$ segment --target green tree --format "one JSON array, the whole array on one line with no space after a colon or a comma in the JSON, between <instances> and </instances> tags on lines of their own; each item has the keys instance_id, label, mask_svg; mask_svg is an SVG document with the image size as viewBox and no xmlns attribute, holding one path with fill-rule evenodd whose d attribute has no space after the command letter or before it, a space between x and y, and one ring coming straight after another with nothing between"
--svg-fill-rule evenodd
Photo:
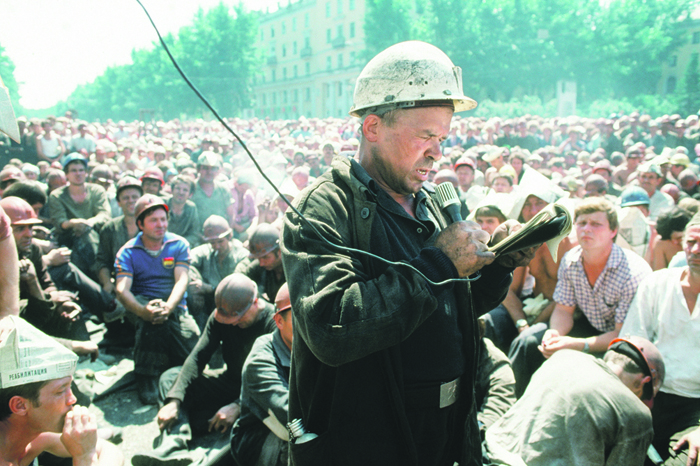
<instances>
[{"instance_id":1,"label":"green tree","mask_svg":"<svg viewBox=\"0 0 700 466\"><path fill-rule=\"evenodd\" d=\"M683 80L681 84L678 100L679 111L683 114L693 114L697 112L700 107L700 77L698 53L693 53L691 59L687 66Z\"/></svg>"},{"instance_id":2,"label":"green tree","mask_svg":"<svg viewBox=\"0 0 700 466\"><path fill-rule=\"evenodd\" d=\"M366 39L364 56L368 60L379 52L396 43L417 38L411 26L411 12L415 6L408 0L366 0L366 7L364 29Z\"/></svg>"},{"instance_id":3,"label":"green tree","mask_svg":"<svg viewBox=\"0 0 700 466\"><path fill-rule=\"evenodd\" d=\"M225 116L235 116L243 109L250 106L251 96L250 84L257 64L255 52L251 46L257 32L257 20L255 15L245 10L242 4L230 9L221 2L209 11L199 10L194 17L192 24L181 28L177 35L166 35L164 40L181 67L193 83L218 111ZM66 105L77 108L85 118L100 118L133 119L138 118L140 109L153 110L156 118L169 119L185 116L199 117L208 112L204 105L189 88L177 72L159 43L154 43L151 48L132 51L132 64L109 68L92 83L80 87L70 96Z\"/></svg>"}]
</instances>

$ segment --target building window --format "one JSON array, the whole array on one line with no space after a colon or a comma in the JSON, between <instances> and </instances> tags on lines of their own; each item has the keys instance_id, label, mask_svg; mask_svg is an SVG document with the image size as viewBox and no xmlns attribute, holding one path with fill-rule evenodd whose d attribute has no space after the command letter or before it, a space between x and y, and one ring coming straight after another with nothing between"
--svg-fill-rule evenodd
<instances>
[{"instance_id":1,"label":"building window","mask_svg":"<svg viewBox=\"0 0 700 466\"><path fill-rule=\"evenodd\" d=\"M337 5L338 15L342 15L342 6L343 0L337 0Z\"/></svg>"},{"instance_id":2,"label":"building window","mask_svg":"<svg viewBox=\"0 0 700 466\"><path fill-rule=\"evenodd\" d=\"M668 65L670 67L675 67L677 64L677 55L673 55L669 58Z\"/></svg>"},{"instance_id":3,"label":"building window","mask_svg":"<svg viewBox=\"0 0 700 466\"><path fill-rule=\"evenodd\" d=\"M331 61L331 57L329 55L327 58L327 70L330 71L332 67Z\"/></svg>"},{"instance_id":4,"label":"building window","mask_svg":"<svg viewBox=\"0 0 700 466\"><path fill-rule=\"evenodd\" d=\"M289 103L288 102L288 94L287 90L284 90L283 93L283 99L282 103L285 104Z\"/></svg>"},{"instance_id":5,"label":"building window","mask_svg":"<svg viewBox=\"0 0 700 466\"><path fill-rule=\"evenodd\" d=\"M343 83L342 81L337 83L338 92L338 96L341 97L343 94Z\"/></svg>"},{"instance_id":6,"label":"building window","mask_svg":"<svg viewBox=\"0 0 700 466\"><path fill-rule=\"evenodd\" d=\"M275 34L274 27L271 27L270 33L270 37L273 38L275 37Z\"/></svg>"},{"instance_id":7,"label":"building window","mask_svg":"<svg viewBox=\"0 0 700 466\"><path fill-rule=\"evenodd\" d=\"M292 19L292 31L296 31L297 28L296 23L296 17L295 17L293 18Z\"/></svg>"},{"instance_id":8,"label":"building window","mask_svg":"<svg viewBox=\"0 0 700 466\"><path fill-rule=\"evenodd\" d=\"M326 2L326 18L330 18L331 16L331 4L330 2Z\"/></svg>"},{"instance_id":9,"label":"building window","mask_svg":"<svg viewBox=\"0 0 700 466\"><path fill-rule=\"evenodd\" d=\"M666 81L666 94L670 94L674 92L676 87L676 78L673 76L669 76Z\"/></svg>"},{"instance_id":10,"label":"building window","mask_svg":"<svg viewBox=\"0 0 700 466\"><path fill-rule=\"evenodd\" d=\"M699 44L700 42L700 32L693 32L692 37L692 43L695 44Z\"/></svg>"},{"instance_id":11,"label":"building window","mask_svg":"<svg viewBox=\"0 0 700 466\"><path fill-rule=\"evenodd\" d=\"M293 101L294 103L298 102L298 89L294 89L293 94Z\"/></svg>"},{"instance_id":12,"label":"building window","mask_svg":"<svg viewBox=\"0 0 700 466\"><path fill-rule=\"evenodd\" d=\"M355 0L349 0L349 10L352 11L355 9Z\"/></svg>"},{"instance_id":13,"label":"building window","mask_svg":"<svg viewBox=\"0 0 700 466\"><path fill-rule=\"evenodd\" d=\"M326 32L326 42L329 43L331 42L331 30L329 27Z\"/></svg>"},{"instance_id":14,"label":"building window","mask_svg":"<svg viewBox=\"0 0 700 466\"><path fill-rule=\"evenodd\" d=\"M281 24L281 32L283 35L286 34L286 24L287 23L283 22Z\"/></svg>"},{"instance_id":15,"label":"building window","mask_svg":"<svg viewBox=\"0 0 700 466\"><path fill-rule=\"evenodd\" d=\"M311 99L311 89L312 88L308 87L306 89L306 97L305 99L308 103Z\"/></svg>"},{"instance_id":16,"label":"building window","mask_svg":"<svg viewBox=\"0 0 700 466\"><path fill-rule=\"evenodd\" d=\"M293 43L293 55L296 55L297 53L297 43L295 40Z\"/></svg>"},{"instance_id":17,"label":"building window","mask_svg":"<svg viewBox=\"0 0 700 466\"><path fill-rule=\"evenodd\" d=\"M325 83L327 84L324 84L326 98L330 98L331 96L331 87L330 83Z\"/></svg>"},{"instance_id":18,"label":"building window","mask_svg":"<svg viewBox=\"0 0 700 466\"><path fill-rule=\"evenodd\" d=\"M355 51L351 51L349 55L349 65L354 65L355 63L356 57L356 53Z\"/></svg>"},{"instance_id":19,"label":"building window","mask_svg":"<svg viewBox=\"0 0 700 466\"><path fill-rule=\"evenodd\" d=\"M339 54L337 58L338 62L338 68L341 69L343 68L343 53Z\"/></svg>"},{"instance_id":20,"label":"building window","mask_svg":"<svg viewBox=\"0 0 700 466\"><path fill-rule=\"evenodd\" d=\"M276 80L276 70L272 70L272 82L275 82Z\"/></svg>"},{"instance_id":21,"label":"building window","mask_svg":"<svg viewBox=\"0 0 700 466\"><path fill-rule=\"evenodd\" d=\"M298 77L298 67L299 66L295 65L293 67L293 77L296 78Z\"/></svg>"},{"instance_id":22,"label":"building window","mask_svg":"<svg viewBox=\"0 0 700 466\"><path fill-rule=\"evenodd\" d=\"M283 45L282 48L282 57L286 57L286 45Z\"/></svg>"},{"instance_id":23,"label":"building window","mask_svg":"<svg viewBox=\"0 0 700 466\"><path fill-rule=\"evenodd\" d=\"M272 101L273 105L276 105L277 103L277 94L278 93L274 92L272 94Z\"/></svg>"},{"instance_id":24,"label":"building window","mask_svg":"<svg viewBox=\"0 0 700 466\"><path fill-rule=\"evenodd\" d=\"M349 36L350 38L354 38L355 36L355 23L353 22L352 21L349 25Z\"/></svg>"},{"instance_id":25,"label":"building window","mask_svg":"<svg viewBox=\"0 0 700 466\"><path fill-rule=\"evenodd\" d=\"M343 37L343 26L342 24L337 26L337 37Z\"/></svg>"},{"instance_id":26,"label":"building window","mask_svg":"<svg viewBox=\"0 0 700 466\"><path fill-rule=\"evenodd\" d=\"M305 64L305 73L307 76L310 75L310 64L311 63L307 62Z\"/></svg>"},{"instance_id":27,"label":"building window","mask_svg":"<svg viewBox=\"0 0 700 466\"><path fill-rule=\"evenodd\" d=\"M304 38L304 46L305 48L309 48L310 46L310 36L309 38L308 36Z\"/></svg>"},{"instance_id":28,"label":"building window","mask_svg":"<svg viewBox=\"0 0 700 466\"><path fill-rule=\"evenodd\" d=\"M306 13L304 17L304 24L305 28L308 28L310 23L310 18L309 13Z\"/></svg>"},{"instance_id":29,"label":"building window","mask_svg":"<svg viewBox=\"0 0 700 466\"><path fill-rule=\"evenodd\" d=\"M287 78L287 69L285 66L283 69L283 80L286 80Z\"/></svg>"}]
</instances>

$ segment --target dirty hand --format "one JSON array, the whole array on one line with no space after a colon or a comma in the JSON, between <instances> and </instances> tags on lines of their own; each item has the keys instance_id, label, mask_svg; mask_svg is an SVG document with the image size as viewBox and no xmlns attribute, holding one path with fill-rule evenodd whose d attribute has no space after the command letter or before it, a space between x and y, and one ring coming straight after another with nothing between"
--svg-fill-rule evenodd
<instances>
[{"instance_id":1,"label":"dirty hand","mask_svg":"<svg viewBox=\"0 0 700 466\"><path fill-rule=\"evenodd\" d=\"M167 403L158 411L157 418L157 422L158 426L161 431L167 430L169 432L171 428L179 417L179 410L180 400L172 400Z\"/></svg>"},{"instance_id":2,"label":"dirty hand","mask_svg":"<svg viewBox=\"0 0 700 466\"><path fill-rule=\"evenodd\" d=\"M497 259L497 263L505 267L514 268L528 265L541 245L542 244L537 245L526 249L501 256ZM497 227L494 232L491 240L490 245L495 245L507 237L523 228L523 225L513 219L509 219Z\"/></svg>"},{"instance_id":3,"label":"dirty hand","mask_svg":"<svg viewBox=\"0 0 700 466\"><path fill-rule=\"evenodd\" d=\"M449 257L457 269L459 276L464 277L470 276L494 261L495 255L491 252L487 251L487 243L490 238L488 233L480 228L477 223L466 221L460 221L452 224L440 233L434 245Z\"/></svg>"},{"instance_id":4,"label":"dirty hand","mask_svg":"<svg viewBox=\"0 0 700 466\"><path fill-rule=\"evenodd\" d=\"M238 403L234 402L219 409L215 415L209 420L209 433L213 430L224 432L236 421L240 414L240 407Z\"/></svg>"}]
</instances>

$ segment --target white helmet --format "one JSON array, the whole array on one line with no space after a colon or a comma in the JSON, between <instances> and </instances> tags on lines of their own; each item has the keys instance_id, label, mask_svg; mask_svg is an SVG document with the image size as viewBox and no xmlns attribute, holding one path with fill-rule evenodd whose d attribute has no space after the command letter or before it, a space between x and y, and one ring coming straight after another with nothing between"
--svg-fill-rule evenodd
<instances>
[{"instance_id":1,"label":"white helmet","mask_svg":"<svg viewBox=\"0 0 700 466\"><path fill-rule=\"evenodd\" d=\"M478 103L463 94L461 68L454 65L445 53L433 45L419 41L408 41L396 44L379 53L365 66L357 80L350 115L360 117L374 112L379 108L390 110L394 108L409 108L423 106L432 106L427 103L432 100L437 105L450 102L454 105L454 111L459 112L473 109Z\"/></svg>"}]
</instances>

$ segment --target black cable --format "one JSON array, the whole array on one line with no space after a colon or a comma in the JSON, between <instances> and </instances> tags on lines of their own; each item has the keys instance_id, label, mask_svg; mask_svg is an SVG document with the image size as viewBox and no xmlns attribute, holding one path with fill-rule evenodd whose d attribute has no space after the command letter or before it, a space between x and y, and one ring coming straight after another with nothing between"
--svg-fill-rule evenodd
<instances>
[{"instance_id":1,"label":"black cable","mask_svg":"<svg viewBox=\"0 0 700 466\"><path fill-rule=\"evenodd\" d=\"M190 80L181 68L173 56L146 8L140 0L136 0L144 11L150 22L157 34L160 42L166 53L176 69L186 83L213 114L216 118L238 141L262 176L298 217L306 223L319 238L333 249L343 252L363 254L390 265L399 265L408 267L419 274L432 286L442 286L457 281L473 281L480 278L480 272L473 278L466 278L450 279L439 282L434 282L427 277L415 267L405 262L394 262L365 251L332 243L322 235L314 225L305 218L303 214L296 209L264 172L262 168L239 136L235 133Z\"/></svg>"}]
</instances>

